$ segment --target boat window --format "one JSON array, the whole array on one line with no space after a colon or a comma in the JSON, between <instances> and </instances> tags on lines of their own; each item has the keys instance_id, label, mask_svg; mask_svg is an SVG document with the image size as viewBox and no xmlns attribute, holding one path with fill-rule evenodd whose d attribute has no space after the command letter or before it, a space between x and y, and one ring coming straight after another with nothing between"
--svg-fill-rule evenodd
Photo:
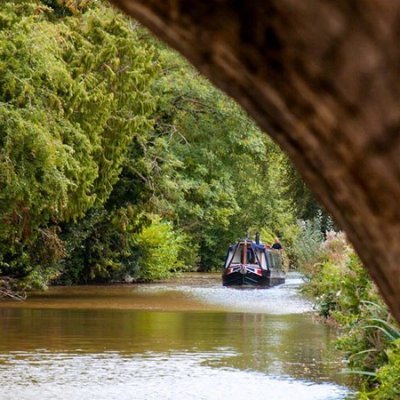
<instances>
[{"instance_id":1,"label":"boat window","mask_svg":"<svg viewBox=\"0 0 400 400\"><path fill-rule=\"evenodd\" d=\"M282 268L282 261L280 252L275 250L270 250L266 252L267 258L267 262L270 267L277 270Z\"/></svg>"},{"instance_id":2,"label":"boat window","mask_svg":"<svg viewBox=\"0 0 400 400\"><path fill-rule=\"evenodd\" d=\"M247 248L247 263L252 264L256 264L257 262L254 251L251 247Z\"/></svg>"},{"instance_id":3,"label":"boat window","mask_svg":"<svg viewBox=\"0 0 400 400\"><path fill-rule=\"evenodd\" d=\"M230 264L232 260L233 254L233 250L230 250L228 253L227 257L226 258L224 268L227 268Z\"/></svg>"},{"instance_id":4,"label":"boat window","mask_svg":"<svg viewBox=\"0 0 400 400\"><path fill-rule=\"evenodd\" d=\"M257 255L261 265L262 270L263 269L267 269L267 266L264 252L262 251L257 251Z\"/></svg>"},{"instance_id":5,"label":"boat window","mask_svg":"<svg viewBox=\"0 0 400 400\"><path fill-rule=\"evenodd\" d=\"M235 254L232 262L235 263L241 263L242 252L241 249L238 249Z\"/></svg>"}]
</instances>

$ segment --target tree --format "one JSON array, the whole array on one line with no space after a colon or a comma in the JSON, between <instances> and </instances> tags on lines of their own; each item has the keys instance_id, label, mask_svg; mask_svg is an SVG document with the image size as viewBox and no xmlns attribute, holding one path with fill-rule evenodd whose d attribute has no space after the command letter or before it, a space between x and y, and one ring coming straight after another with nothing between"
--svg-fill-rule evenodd
<instances>
[{"instance_id":1,"label":"tree","mask_svg":"<svg viewBox=\"0 0 400 400\"><path fill-rule=\"evenodd\" d=\"M400 285L398 260L400 256L400 216L397 205L400 192L398 160L399 143L398 138L399 102L398 83L400 54L395 44L400 15L400 4L389 0L365 4L355 1L331 1L292 2L276 0L265 2L251 2L215 1L210 2L184 1L173 2L133 0L111 0L182 53L216 84L234 97L265 130L282 146L320 201L333 216L337 224L346 231L355 248L377 284L396 318L400 321Z\"/></svg>"},{"instance_id":2,"label":"tree","mask_svg":"<svg viewBox=\"0 0 400 400\"><path fill-rule=\"evenodd\" d=\"M285 157L283 161L283 179L285 180L286 186L284 193L292 202L295 208L296 219L305 221L318 219L320 225L321 233L324 234L328 231L337 229L331 217L325 209L316 199L313 194L302 179L294 167L290 160Z\"/></svg>"},{"instance_id":3,"label":"tree","mask_svg":"<svg viewBox=\"0 0 400 400\"><path fill-rule=\"evenodd\" d=\"M109 7L96 3L82 14L72 17L46 5L39 1L19 1L16 5L11 0L5 3L0 14L0 116L0 251L1 273L20 276L43 276L45 281L57 274L58 262L65 254L57 225L83 217L92 207L102 205L108 197L121 169L121 165L133 137L146 131L151 126L149 117L154 107L154 99L148 93L149 84L155 71L150 48L138 40L137 32L128 20L118 15ZM39 257L45 253L43 246L50 252L46 258Z\"/></svg>"},{"instance_id":4,"label":"tree","mask_svg":"<svg viewBox=\"0 0 400 400\"><path fill-rule=\"evenodd\" d=\"M293 221L290 201L282 200L283 187L280 176L281 153L268 137L262 134L241 110L230 100L213 87L175 53L155 42L157 49L156 59L161 71L153 86L154 95L158 97L157 107L154 114L155 126L145 142L133 142L119 181L116 185L110 200L114 203L128 202L141 203L147 212L156 213L173 222L176 228L190 237L192 245L199 247L199 265L202 270L221 266L228 243L244 236L249 228L268 226L274 231L285 222Z\"/></svg>"}]
</instances>

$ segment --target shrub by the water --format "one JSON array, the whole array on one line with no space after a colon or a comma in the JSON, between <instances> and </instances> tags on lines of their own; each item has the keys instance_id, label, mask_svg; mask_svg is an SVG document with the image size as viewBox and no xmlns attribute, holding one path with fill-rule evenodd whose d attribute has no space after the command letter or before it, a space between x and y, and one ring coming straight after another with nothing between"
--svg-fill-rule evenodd
<instances>
[{"instance_id":1,"label":"shrub by the water","mask_svg":"<svg viewBox=\"0 0 400 400\"><path fill-rule=\"evenodd\" d=\"M303 290L315 298L317 308L321 315L336 321L339 326L340 335L336 343L337 348L343 352L347 360L347 372L358 378L361 389L357 396L361 400L389 400L399 399L400 387L399 371L400 365L400 351L399 347L400 329L389 312L365 269L342 233L328 232L326 240L321 243L318 251L314 253L314 263L308 258L305 267L308 280Z\"/></svg>"},{"instance_id":2,"label":"shrub by the water","mask_svg":"<svg viewBox=\"0 0 400 400\"><path fill-rule=\"evenodd\" d=\"M179 257L182 247L184 238L174 231L171 223L161 221L159 218L154 218L149 225L144 227L133 239L137 248L135 253L136 255L135 276L138 281L151 281L159 279L164 279L169 277L171 273L182 268L183 264Z\"/></svg>"}]
</instances>

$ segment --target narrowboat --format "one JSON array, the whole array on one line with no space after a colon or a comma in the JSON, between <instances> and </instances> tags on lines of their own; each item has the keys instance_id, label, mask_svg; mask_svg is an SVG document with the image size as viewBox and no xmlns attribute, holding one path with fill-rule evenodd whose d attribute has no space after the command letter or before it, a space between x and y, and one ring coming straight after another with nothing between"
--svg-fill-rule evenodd
<instances>
[{"instance_id":1,"label":"narrowboat","mask_svg":"<svg viewBox=\"0 0 400 400\"><path fill-rule=\"evenodd\" d=\"M222 279L223 278L223 286L241 286L270 287L281 284L285 282L285 273L282 268L282 258L280 250L273 249L259 242L259 240L255 241L247 239L244 239L229 247L224 266Z\"/></svg>"}]
</instances>

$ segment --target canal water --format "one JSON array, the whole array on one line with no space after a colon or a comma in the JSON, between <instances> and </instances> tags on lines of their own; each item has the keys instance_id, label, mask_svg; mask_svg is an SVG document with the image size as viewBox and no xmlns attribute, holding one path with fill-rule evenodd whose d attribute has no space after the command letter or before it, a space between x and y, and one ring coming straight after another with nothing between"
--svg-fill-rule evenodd
<instances>
[{"instance_id":1,"label":"canal water","mask_svg":"<svg viewBox=\"0 0 400 400\"><path fill-rule=\"evenodd\" d=\"M342 365L332 347L336 332L315 318L311 304L300 295L298 289L302 281L298 275L290 275L285 284L271 289L241 290L221 287L220 275L189 274L177 280L161 284L75 287L54 287L43 293L34 294L24 303L0 302L0 400L22 400L89 399L104 400L158 399L229 400L253 399L290 400L339 400L353 398L340 373Z\"/></svg>"}]
</instances>

